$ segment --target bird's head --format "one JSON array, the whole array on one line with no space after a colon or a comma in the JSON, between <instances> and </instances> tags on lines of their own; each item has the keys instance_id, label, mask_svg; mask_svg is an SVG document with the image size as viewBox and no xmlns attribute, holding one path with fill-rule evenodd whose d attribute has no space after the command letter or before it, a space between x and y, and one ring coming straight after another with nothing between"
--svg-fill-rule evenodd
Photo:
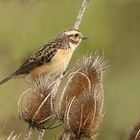
<instances>
[{"instance_id":1,"label":"bird's head","mask_svg":"<svg viewBox=\"0 0 140 140\"><path fill-rule=\"evenodd\" d=\"M65 30L59 34L66 37L65 38L69 39L68 40L68 44L69 42L70 47L76 48L80 43L83 39L86 39L79 30L77 30L72 28L70 29Z\"/></svg>"}]
</instances>

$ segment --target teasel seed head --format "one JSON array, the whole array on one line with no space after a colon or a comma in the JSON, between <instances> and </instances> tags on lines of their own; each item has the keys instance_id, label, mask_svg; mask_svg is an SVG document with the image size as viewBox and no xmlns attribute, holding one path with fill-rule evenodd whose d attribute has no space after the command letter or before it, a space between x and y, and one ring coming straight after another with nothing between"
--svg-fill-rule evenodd
<instances>
[{"instance_id":1,"label":"teasel seed head","mask_svg":"<svg viewBox=\"0 0 140 140\"><path fill-rule=\"evenodd\" d=\"M136 124L132 130L128 139L129 140L140 140L140 122Z\"/></svg>"},{"instance_id":2,"label":"teasel seed head","mask_svg":"<svg viewBox=\"0 0 140 140\"><path fill-rule=\"evenodd\" d=\"M29 89L23 93L19 100L18 105L18 109L20 118L26 122L29 123L29 126L37 129L42 130L49 128L55 121L56 120L56 116L53 109L54 105L55 96L57 91L56 87L60 81L58 80L59 79L55 80L51 77L47 76L40 76L38 80L36 80L33 86Z\"/></svg>"},{"instance_id":3,"label":"teasel seed head","mask_svg":"<svg viewBox=\"0 0 140 140\"><path fill-rule=\"evenodd\" d=\"M103 102L103 99L102 101L96 96L98 96L95 92L95 95L91 93L83 93L77 98L74 97L71 101L67 108L67 111L65 112L64 121L65 126L66 124L66 129L68 129L74 132L76 136L80 138L82 136L88 137L92 138L96 136L99 126L102 121L103 114L103 108L101 102ZM93 92L92 90L91 92Z\"/></svg>"},{"instance_id":4,"label":"teasel seed head","mask_svg":"<svg viewBox=\"0 0 140 140\"><path fill-rule=\"evenodd\" d=\"M85 93L84 91L88 92L96 86L96 90L99 90L99 92L103 92L102 83L102 81L103 73L107 63L104 60L104 58L97 56L99 55L95 56L89 55L90 56L85 56L80 59L77 63L73 69L73 73L72 71L69 76L68 81L64 89L60 100L59 107L59 117L62 121L63 120L67 104L68 105L74 96L76 98L82 94Z\"/></svg>"},{"instance_id":5,"label":"teasel seed head","mask_svg":"<svg viewBox=\"0 0 140 140\"><path fill-rule=\"evenodd\" d=\"M80 138L81 136L85 136L90 138L93 139L95 138L100 125L101 124L104 113L104 93L102 85L102 74L106 64L103 59L98 56L94 57L90 56L86 56L81 59L75 67L73 72L70 75L67 83L62 94L59 106L58 117L59 115L60 120L64 122L65 130L63 134L64 136L66 130L70 130L71 131L75 134L76 138Z\"/></svg>"}]
</instances>

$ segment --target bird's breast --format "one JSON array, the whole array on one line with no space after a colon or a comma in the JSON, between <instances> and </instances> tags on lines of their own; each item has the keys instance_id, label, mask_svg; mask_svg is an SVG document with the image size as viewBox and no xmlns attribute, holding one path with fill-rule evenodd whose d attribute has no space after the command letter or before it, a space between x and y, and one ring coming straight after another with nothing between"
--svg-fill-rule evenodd
<instances>
[{"instance_id":1,"label":"bird's breast","mask_svg":"<svg viewBox=\"0 0 140 140\"><path fill-rule=\"evenodd\" d=\"M29 75L28 76L29 78L33 80L37 79L39 75L52 75L59 74L63 73L66 69L72 56L74 50L72 49L58 49L56 53L51 60L51 62L47 64L44 64L38 67L31 71Z\"/></svg>"}]
</instances>

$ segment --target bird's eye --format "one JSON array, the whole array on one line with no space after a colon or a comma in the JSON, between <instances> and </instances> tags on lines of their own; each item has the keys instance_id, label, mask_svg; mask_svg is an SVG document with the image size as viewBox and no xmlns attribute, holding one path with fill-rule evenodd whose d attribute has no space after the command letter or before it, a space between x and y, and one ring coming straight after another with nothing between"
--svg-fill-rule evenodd
<instances>
[{"instance_id":1,"label":"bird's eye","mask_svg":"<svg viewBox=\"0 0 140 140\"><path fill-rule=\"evenodd\" d=\"M75 37L78 37L80 35L77 33L76 32Z\"/></svg>"}]
</instances>

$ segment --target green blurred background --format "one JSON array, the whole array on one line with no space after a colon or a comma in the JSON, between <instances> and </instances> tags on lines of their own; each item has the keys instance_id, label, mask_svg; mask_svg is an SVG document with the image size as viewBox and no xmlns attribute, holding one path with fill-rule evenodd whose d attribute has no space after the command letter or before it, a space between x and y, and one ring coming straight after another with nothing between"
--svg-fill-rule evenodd
<instances>
[{"instance_id":1,"label":"green blurred background","mask_svg":"<svg viewBox=\"0 0 140 140\"><path fill-rule=\"evenodd\" d=\"M81 43L80 47L76 51L71 62L75 62L79 57L91 51L94 53L97 49L102 55L104 51L105 59L109 60L109 66L106 72L104 79L106 113L99 134L98 140L115 140L124 139L133 125L140 117L140 62L139 64L140 56L140 0L90 0L87 10L82 22L80 29L89 39ZM22 62L27 57L42 44L55 36L59 32L64 29L73 25L80 5L82 0L0 0L0 80L15 70ZM16 79L8 82L1 86L0 87L0 129L0 139L9 135L13 130L18 135L21 131L23 136L24 136L27 125L18 119L17 102L22 92L28 88L28 83L26 83L24 79ZM50 140L53 140L60 135L61 130L58 128L54 130L50 130L45 136Z\"/></svg>"}]
</instances>

